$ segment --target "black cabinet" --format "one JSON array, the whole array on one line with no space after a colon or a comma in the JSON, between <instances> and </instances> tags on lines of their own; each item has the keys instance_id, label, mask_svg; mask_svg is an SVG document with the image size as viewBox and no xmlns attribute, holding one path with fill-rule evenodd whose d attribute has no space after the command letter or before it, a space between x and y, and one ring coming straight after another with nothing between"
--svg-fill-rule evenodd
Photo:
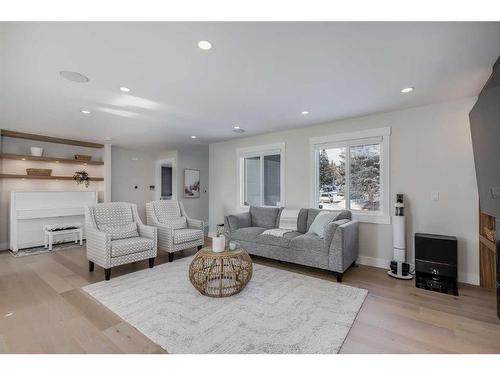
<instances>
[{"instance_id":1,"label":"black cabinet","mask_svg":"<svg viewBox=\"0 0 500 375\"><path fill-rule=\"evenodd\" d=\"M458 295L457 278L457 241L456 237L421 233L415 233L415 273L416 287L435 291L443 293Z\"/></svg>"}]
</instances>

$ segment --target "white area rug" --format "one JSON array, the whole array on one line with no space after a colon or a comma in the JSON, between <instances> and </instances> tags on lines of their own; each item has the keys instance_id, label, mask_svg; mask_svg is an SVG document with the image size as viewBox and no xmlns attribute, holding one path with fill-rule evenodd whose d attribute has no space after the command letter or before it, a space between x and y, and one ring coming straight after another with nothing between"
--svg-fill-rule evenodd
<instances>
[{"instance_id":1,"label":"white area rug","mask_svg":"<svg viewBox=\"0 0 500 375\"><path fill-rule=\"evenodd\" d=\"M338 353L367 294L365 290L256 264L252 278L244 290L234 296L223 298L212 298L201 295L191 285L188 278L188 267L193 257L189 257L158 266L87 286L83 289L111 310L170 353Z\"/></svg>"}]
</instances>

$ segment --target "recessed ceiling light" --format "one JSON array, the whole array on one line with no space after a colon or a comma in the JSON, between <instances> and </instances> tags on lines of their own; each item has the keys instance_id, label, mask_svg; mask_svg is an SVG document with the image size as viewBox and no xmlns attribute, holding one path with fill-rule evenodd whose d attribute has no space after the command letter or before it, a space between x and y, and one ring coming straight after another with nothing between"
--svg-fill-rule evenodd
<instances>
[{"instance_id":1,"label":"recessed ceiling light","mask_svg":"<svg viewBox=\"0 0 500 375\"><path fill-rule=\"evenodd\" d=\"M309 113L309 111L302 111L301 114L304 115L308 115Z\"/></svg>"},{"instance_id":2,"label":"recessed ceiling light","mask_svg":"<svg viewBox=\"0 0 500 375\"><path fill-rule=\"evenodd\" d=\"M85 83L89 82L89 78L80 73L76 72L68 71L60 71L59 74L64 78L71 81L79 83Z\"/></svg>"},{"instance_id":3,"label":"recessed ceiling light","mask_svg":"<svg viewBox=\"0 0 500 375\"><path fill-rule=\"evenodd\" d=\"M212 48L212 44L208 41L204 40L198 42L198 47L203 50L210 50Z\"/></svg>"},{"instance_id":4,"label":"recessed ceiling light","mask_svg":"<svg viewBox=\"0 0 500 375\"><path fill-rule=\"evenodd\" d=\"M91 112L87 110L81 110L81 113L84 114L90 114Z\"/></svg>"},{"instance_id":5,"label":"recessed ceiling light","mask_svg":"<svg viewBox=\"0 0 500 375\"><path fill-rule=\"evenodd\" d=\"M233 132L238 133L244 133L245 131L244 129L239 126L234 126L233 128Z\"/></svg>"},{"instance_id":6,"label":"recessed ceiling light","mask_svg":"<svg viewBox=\"0 0 500 375\"><path fill-rule=\"evenodd\" d=\"M240 126L234 126L233 129L236 130L240 129Z\"/></svg>"},{"instance_id":7,"label":"recessed ceiling light","mask_svg":"<svg viewBox=\"0 0 500 375\"><path fill-rule=\"evenodd\" d=\"M414 87L405 87L407 88L403 88L401 91L401 93L409 93L413 91L414 91Z\"/></svg>"},{"instance_id":8,"label":"recessed ceiling light","mask_svg":"<svg viewBox=\"0 0 500 375\"><path fill-rule=\"evenodd\" d=\"M195 139L198 137L195 135L191 135L190 137L191 139Z\"/></svg>"},{"instance_id":9,"label":"recessed ceiling light","mask_svg":"<svg viewBox=\"0 0 500 375\"><path fill-rule=\"evenodd\" d=\"M123 92L129 92L131 91L130 88L124 87L120 87L120 90Z\"/></svg>"}]
</instances>

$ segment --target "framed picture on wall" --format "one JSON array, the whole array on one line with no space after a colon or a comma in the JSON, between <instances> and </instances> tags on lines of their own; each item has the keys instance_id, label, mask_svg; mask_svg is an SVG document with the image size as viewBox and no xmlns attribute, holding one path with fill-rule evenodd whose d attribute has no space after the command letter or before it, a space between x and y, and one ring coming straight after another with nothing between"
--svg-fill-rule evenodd
<instances>
[{"instance_id":1,"label":"framed picture on wall","mask_svg":"<svg viewBox=\"0 0 500 375\"><path fill-rule=\"evenodd\" d=\"M184 169L184 198L200 198L200 171L192 169Z\"/></svg>"}]
</instances>

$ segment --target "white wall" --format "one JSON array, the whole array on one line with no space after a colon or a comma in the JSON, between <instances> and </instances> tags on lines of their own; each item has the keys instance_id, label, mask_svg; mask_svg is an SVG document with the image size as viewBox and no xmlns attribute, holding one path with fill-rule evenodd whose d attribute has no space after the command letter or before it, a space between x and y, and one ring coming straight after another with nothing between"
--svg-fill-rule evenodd
<instances>
[{"instance_id":1,"label":"white wall","mask_svg":"<svg viewBox=\"0 0 500 375\"><path fill-rule=\"evenodd\" d=\"M160 152L156 156L157 160L172 158L176 160L177 178L177 197L179 201L182 201L188 215L193 218L202 220L208 224L209 214L209 194L208 190L209 184L209 150L208 145L195 145L183 147L177 150L172 150ZM183 197L184 169L196 169L200 171L200 198L193 199Z\"/></svg>"},{"instance_id":2,"label":"white wall","mask_svg":"<svg viewBox=\"0 0 500 375\"><path fill-rule=\"evenodd\" d=\"M415 232L425 232L455 235L458 239L459 265L459 280L479 285L478 225L478 199L468 115L475 101L476 97L422 107L335 122L212 144L209 148L210 162L210 230L214 231L215 225L223 222L224 215L235 212L238 199L236 189L237 177L236 148L281 142L286 142L286 189L285 202L288 207L308 207L310 195L310 155L309 138L324 135L391 126L392 130L391 143L391 205L396 193L405 193L407 207L407 238L409 261L414 263L413 236ZM373 224L361 223L360 228L360 263L386 267L392 256L392 226L385 224ZM431 201L431 191L440 191L440 201Z\"/></svg>"},{"instance_id":3,"label":"white wall","mask_svg":"<svg viewBox=\"0 0 500 375\"><path fill-rule=\"evenodd\" d=\"M78 185L73 181L6 179L0 179L0 250L8 249L9 228L10 192L19 190L30 191L98 191L99 201L103 200L105 187L104 182L92 181L88 189L83 185ZM31 146L44 147L44 156L67 158L73 158L75 154L82 154L91 155L94 160L103 160L103 149L96 149L28 140L5 137L1 137L0 148L1 152L8 153L29 155ZM26 174L26 168L43 168L52 169L52 175L72 176L76 170L86 169L91 177L104 177L104 166L100 166L46 162L23 161L19 160L0 159L0 172L7 174Z\"/></svg>"},{"instance_id":4,"label":"white wall","mask_svg":"<svg viewBox=\"0 0 500 375\"><path fill-rule=\"evenodd\" d=\"M146 151L142 151L113 146L111 153L112 166L111 171L111 200L115 202L122 201L137 204L139 214L144 223L146 223L145 206L146 203L154 200L154 190L150 190L150 185L155 185L155 155Z\"/></svg>"}]
</instances>

